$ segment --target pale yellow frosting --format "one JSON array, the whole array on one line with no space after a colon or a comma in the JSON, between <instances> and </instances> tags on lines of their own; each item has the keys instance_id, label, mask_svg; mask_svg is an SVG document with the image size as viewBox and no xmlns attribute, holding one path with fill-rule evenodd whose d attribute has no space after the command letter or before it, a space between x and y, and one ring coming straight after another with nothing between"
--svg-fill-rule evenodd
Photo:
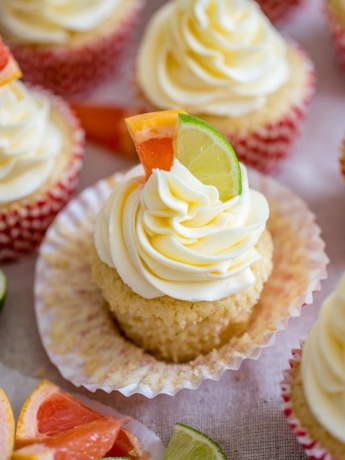
<instances>
[{"instance_id":1,"label":"pale yellow frosting","mask_svg":"<svg viewBox=\"0 0 345 460\"><path fill-rule=\"evenodd\" d=\"M127 0L0 0L0 26L12 39L26 43L49 44L62 44L68 42L71 36L76 33L83 33L88 32L99 26L104 21L118 8Z\"/></svg>"},{"instance_id":2,"label":"pale yellow frosting","mask_svg":"<svg viewBox=\"0 0 345 460\"><path fill-rule=\"evenodd\" d=\"M48 98L37 92L30 91L19 80L0 87L0 206L5 205L29 195L38 190L46 181L52 173L63 143L63 136L57 125L50 119L50 103Z\"/></svg>"},{"instance_id":3,"label":"pale yellow frosting","mask_svg":"<svg viewBox=\"0 0 345 460\"><path fill-rule=\"evenodd\" d=\"M312 328L306 340L302 356L302 378L304 390L309 407L320 424L332 435L341 442L345 443L345 273L334 291L322 305L318 319Z\"/></svg>"},{"instance_id":4,"label":"pale yellow frosting","mask_svg":"<svg viewBox=\"0 0 345 460\"><path fill-rule=\"evenodd\" d=\"M137 77L139 86L145 96L153 106L161 109L182 108L191 114L208 114L238 117L259 109L265 106L266 98L284 85L288 79L290 72L285 41L262 13L256 2L245 0L172 0L159 9L149 22L138 51L137 68Z\"/></svg>"},{"instance_id":5,"label":"pale yellow frosting","mask_svg":"<svg viewBox=\"0 0 345 460\"><path fill-rule=\"evenodd\" d=\"M220 202L218 191L214 186L204 185L191 174L176 158L170 171L154 169L146 183L141 165L136 167L119 182L97 217L95 231L95 246L101 260L111 267L116 269L124 282L136 293L145 298L153 298L166 295L183 300L193 301L206 300L210 301L218 300L243 290L254 284L255 278L250 267L261 257L254 247L265 228L269 213L269 207L266 198L260 193L249 189L246 168L242 165L243 190L242 194L225 202Z\"/></svg>"}]
</instances>

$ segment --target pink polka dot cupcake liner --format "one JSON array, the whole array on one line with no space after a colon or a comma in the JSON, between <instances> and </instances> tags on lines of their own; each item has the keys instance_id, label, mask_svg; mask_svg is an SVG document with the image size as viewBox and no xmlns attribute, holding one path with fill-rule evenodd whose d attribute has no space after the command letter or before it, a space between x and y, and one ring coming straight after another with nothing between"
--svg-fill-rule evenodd
<instances>
[{"instance_id":1,"label":"pink polka dot cupcake liner","mask_svg":"<svg viewBox=\"0 0 345 460\"><path fill-rule=\"evenodd\" d=\"M66 204L76 189L80 172L82 167L84 147L84 133L69 106L61 99L44 90L37 88L32 88L36 92L40 92L50 99L53 108L63 116L73 133L73 137L69 162L64 172L58 180L48 188L38 192L31 198L25 199L0 209L0 261L12 260L31 253L39 246L47 229L57 214Z\"/></svg>"},{"instance_id":2,"label":"pink polka dot cupcake liner","mask_svg":"<svg viewBox=\"0 0 345 460\"><path fill-rule=\"evenodd\" d=\"M298 368L300 367L303 350L304 341L301 341L301 348L295 349L292 350L292 358L289 362L290 368L284 371L284 378L281 384L281 388L283 401L283 412L286 417L287 423L301 446L302 446L310 460L342 460L338 457L334 457L325 447L320 444L320 442L314 439L309 432L302 424L295 412L292 401L292 385Z\"/></svg>"},{"instance_id":3,"label":"pink polka dot cupcake liner","mask_svg":"<svg viewBox=\"0 0 345 460\"><path fill-rule=\"evenodd\" d=\"M325 0L324 11L326 20L331 36L333 42L337 60L338 60L340 67L345 70L345 28L331 10Z\"/></svg>"},{"instance_id":4,"label":"pink polka dot cupcake liner","mask_svg":"<svg viewBox=\"0 0 345 460\"><path fill-rule=\"evenodd\" d=\"M256 0L259 4L261 8L265 15L269 18L271 22L277 22L281 20L285 19L290 16L291 13L296 10L297 6L301 5L304 0Z\"/></svg>"},{"instance_id":5,"label":"pink polka dot cupcake liner","mask_svg":"<svg viewBox=\"0 0 345 460\"><path fill-rule=\"evenodd\" d=\"M23 73L23 81L47 88L54 93L67 97L76 94L88 92L98 85L116 74L121 68L131 43L133 29L144 6L145 0L138 0L131 11L116 28L113 32L101 37L95 38L93 42L77 46L54 48L50 47L45 49L34 47L28 45L9 43L11 50Z\"/></svg>"}]
</instances>

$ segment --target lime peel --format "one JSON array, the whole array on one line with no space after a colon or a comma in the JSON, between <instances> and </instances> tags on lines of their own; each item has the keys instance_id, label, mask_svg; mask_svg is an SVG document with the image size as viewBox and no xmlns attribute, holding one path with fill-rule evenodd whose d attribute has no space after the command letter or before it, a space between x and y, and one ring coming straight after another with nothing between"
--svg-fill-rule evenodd
<instances>
[{"instance_id":1,"label":"lime peel","mask_svg":"<svg viewBox=\"0 0 345 460\"><path fill-rule=\"evenodd\" d=\"M192 460L196 459L201 460L227 460L220 446L209 437L197 430L189 426L180 423L176 423L163 460Z\"/></svg>"},{"instance_id":2,"label":"lime peel","mask_svg":"<svg viewBox=\"0 0 345 460\"><path fill-rule=\"evenodd\" d=\"M206 185L212 185L216 187L219 193L219 197L221 201L226 201L242 193L242 181L240 164L233 148L226 138L214 128L203 120L187 114L179 113L177 124L173 140L174 156L199 180Z\"/></svg>"}]
</instances>

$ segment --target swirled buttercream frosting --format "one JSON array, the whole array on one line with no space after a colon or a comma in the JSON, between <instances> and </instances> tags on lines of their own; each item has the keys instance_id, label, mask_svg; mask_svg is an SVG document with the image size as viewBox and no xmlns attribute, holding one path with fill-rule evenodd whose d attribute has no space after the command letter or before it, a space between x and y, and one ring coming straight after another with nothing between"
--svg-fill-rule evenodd
<instances>
[{"instance_id":1,"label":"swirled buttercream frosting","mask_svg":"<svg viewBox=\"0 0 345 460\"><path fill-rule=\"evenodd\" d=\"M116 269L124 282L136 293L145 298L153 298L166 295L183 300L194 301L205 300L209 301L218 300L250 287L255 281L251 265L261 257L255 248L256 243L264 230L269 216L269 207L266 198L260 193L249 188L246 169L242 164L243 189L242 194L224 202L220 201L217 189L213 186L202 184L175 158L171 171L154 169L146 183L142 165L136 167L124 176L114 189L97 217L94 236L96 249L101 260L111 267Z\"/></svg>"},{"instance_id":2,"label":"swirled buttercream frosting","mask_svg":"<svg viewBox=\"0 0 345 460\"><path fill-rule=\"evenodd\" d=\"M305 343L302 355L302 378L304 390L309 407L320 424L332 435L341 442L345 443L345 275L343 275L335 291L326 299L321 308L319 317L309 333Z\"/></svg>"},{"instance_id":3,"label":"swirled buttercream frosting","mask_svg":"<svg viewBox=\"0 0 345 460\"><path fill-rule=\"evenodd\" d=\"M13 39L27 43L50 44L62 44L67 42L72 34L77 33L89 32L101 24L109 15L113 13L123 0L7 0L0 1L0 25Z\"/></svg>"},{"instance_id":4,"label":"swirled buttercream frosting","mask_svg":"<svg viewBox=\"0 0 345 460\"><path fill-rule=\"evenodd\" d=\"M153 106L164 109L181 107L191 114L210 114L222 116L241 116L261 108L265 105L267 96L276 91L287 81L290 72L286 52L286 43L262 12L256 2L244 0L174 0L167 3L157 11L148 24L138 52L137 67L138 84L145 96Z\"/></svg>"},{"instance_id":5,"label":"swirled buttercream frosting","mask_svg":"<svg viewBox=\"0 0 345 460\"><path fill-rule=\"evenodd\" d=\"M0 205L4 205L25 197L37 191L47 180L52 172L63 142L62 134L58 128L50 119L50 102L46 97L38 92L29 91L21 82L17 81L0 87Z\"/></svg>"}]
</instances>

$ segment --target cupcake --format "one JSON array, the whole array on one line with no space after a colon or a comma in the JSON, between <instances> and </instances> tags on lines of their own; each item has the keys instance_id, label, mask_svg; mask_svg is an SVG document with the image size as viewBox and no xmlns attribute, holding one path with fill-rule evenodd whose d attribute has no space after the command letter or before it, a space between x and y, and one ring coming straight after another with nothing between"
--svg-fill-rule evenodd
<instances>
[{"instance_id":1,"label":"cupcake","mask_svg":"<svg viewBox=\"0 0 345 460\"><path fill-rule=\"evenodd\" d=\"M345 68L345 0L324 0L326 20L334 43L338 60L341 66Z\"/></svg>"},{"instance_id":2,"label":"cupcake","mask_svg":"<svg viewBox=\"0 0 345 460\"><path fill-rule=\"evenodd\" d=\"M281 20L287 17L287 15L291 13L297 6L301 4L303 0L256 0L259 5L264 13L272 22L276 22Z\"/></svg>"},{"instance_id":3,"label":"cupcake","mask_svg":"<svg viewBox=\"0 0 345 460\"><path fill-rule=\"evenodd\" d=\"M271 24L254 1L221 0L217 2L194 0L173 0L163 5L153 16L148 24L139 47L136 63L136 78L138 94L147 104L148 109L170 109L183 108L187 112L203 119L220 131L231 142L240 160L264 172L273 172L289 153L298 134L314 89L314 72L312 63L299 47L285 41Z\"/></svg>"},{"instance_id":4,"label":"cupcake","mask_svg":"<svg viewBox=\"0 0 345 460\"><path fill-rule=\"evenodd\" d=\"M66 104L59 98L37 88L30 89L17 79L18 73L14 71L11 78L6 78L6 71L14 62L10 56L7 66L0 71L4 78L0 87L0 260L12 259L20 255L32 252L39 244L47 228L57 213L66 203L75 189L82 164L83 150L83 133L76 119ZM0 60L3 55L4 45L0 41Z\"/></svg>"},{"instance_id":5,"label":"cupcake","mask_svg":"<svg viewBox=\"0 0 345 460\"><path fill-rule=\"evenodd\" d=\"M319 317L309 333L301 349L295 350L290 370L286 371L283 384L284 412L291 428L310 458L328 460L345 460L345 309L345 275L343 275L336 289L325 301L321 307Z\"/></svg>"},{"instance_id":6,"label":"cupcake","mask_svg":"<svg viewBox=\"0 0 345 460\"><path fill-rule=\"evenodd\" d=\"M233 152L234 168L238 167L236 178L242 182L234 194L224 195L228 191L211 184L212 178L205 179L201 170L210 158L224 170L226 166L219 151L213 146L208 151L207 142L217 142L218 135L224 148L233 151L226 140L199 119L177 113L171 127L176 129L175 157L171 157L171 165L157 167L153 159L148 174L146 157L138 150L144 164L131 169L115 187L96 219L92 268L92 278L100 288L122 332L139 347L166 361L187 362L220 347L246 325L272 269L272 240L266 225L269 214L269 205L264 195L249 188L246 166L239 164ZM183 135L185 127L192 130L195 122L199 136L187 148L202 159L193 171L193 166L199 159L179 153L185 148ZM140 131L146 135L148 130L161 132L167 137L166 127L161 125L161 116L159 112L147 115L150 123L144 123ZM207 168L210 176L215 175L217 166L213 169ZM163 151L158 149L160 160L169 148ZM150 138L150 153L155 150ZM226 173L221 179L226 183ZM133 124L129 118L126 123ZM137 115L134 120L142 119Z\"/></svg>"},{"instance_id":7,"label":"cupcake","mask_svg":"<svg viewBox=\"0 0 345 460\"><path fill-rule=\"evenodd\" d=\"M68 1L41 0L25 1L0 0L0 32L11 48L22 69L25 80L33 84L44 86L57 94L66 95L87 91L113 74L114 70L121 67L121 62L127 51L127 44L145 0L94 0L88 1L80 0Z\"/></svg>"}]
</instances>

